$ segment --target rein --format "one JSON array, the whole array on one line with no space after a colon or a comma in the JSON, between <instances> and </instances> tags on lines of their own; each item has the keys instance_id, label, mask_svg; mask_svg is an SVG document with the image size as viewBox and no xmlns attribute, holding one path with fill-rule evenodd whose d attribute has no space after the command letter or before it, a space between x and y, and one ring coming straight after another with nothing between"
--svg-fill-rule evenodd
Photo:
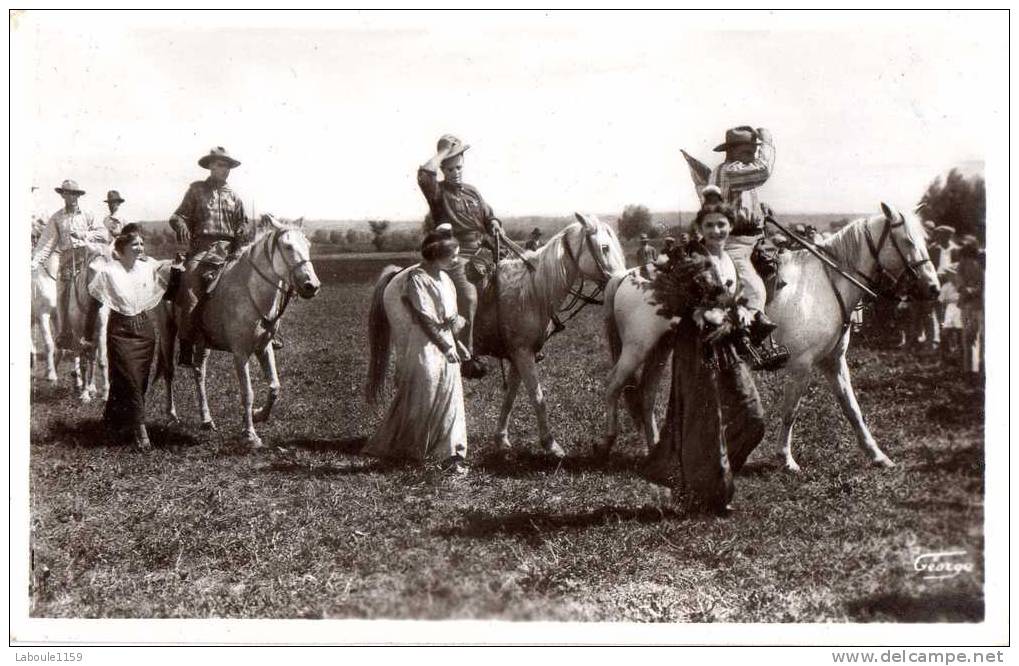
<instances>
[{"instance_id":1,"label":"rein","mask_svg":"<svg viewBox=\"0 0 1019 666\"><path fill-rule=\"evenodd\" d=\"M275 316L263 315L261 319L264 326L267 330L274 330L287 307L295 292L293 285L293 275L304 263L310 263L310 259L303 260L295 264L291 264L284 253L279 253L289 270L287 277L282 277L275 271L273 259L279 247L279 237L288 229L278 229L273 232L269 243L263 243L265 256L275 280L264 274L252 257L253 252L249 252L247 256L248 262L256 274L269 284L273 286L276 292L283 292L282 300ZM249 289L248 293L249 298L258 311L258 306ZM270 313L273 307L270 302Z\"/></svg>"},{"instance_id":2,"label":"rein","mask_svg":"<svg viewBox=\"0 0 1019 666\"><path fill-rule=\"evenodd\" d=\"M585 245L604 277L604 281L597 283L593 291L585 295L584 290L587 280L581 275L579 288L571 284L568 292L572 298L566 305L558 310L559 313L566 313L565 317L559 319L559 324L564 324L574 318L588 305L602 305L604 301L599 298L603 293L610 276L610 272L599 252L595 248L593 239L596 233L594 229L589 231L584 229ZM570 245L568 237L564 235L562 241L565 251L580 273L580 252L575 252ZM562 331L557 328L549 337Z\"/></svg>"}]
</instances>

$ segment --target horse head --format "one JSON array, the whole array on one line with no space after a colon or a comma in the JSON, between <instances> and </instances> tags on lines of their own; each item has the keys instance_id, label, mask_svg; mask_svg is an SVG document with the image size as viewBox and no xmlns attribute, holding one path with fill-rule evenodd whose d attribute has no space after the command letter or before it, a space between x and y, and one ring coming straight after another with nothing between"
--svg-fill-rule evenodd
<instances>
[{"instance_id":1,"label":"horse head","mask_svg":"<svg viewBox=\"0 0 1019 666\"><path fill-rule=\"evenodd\" d=\"M271 255L274 269L279 275L285 275L288 283L301 298L308 299L314 297L322 287L310 258L310 243L303 229L303 217L293 221L279 219L270 214L263 214L261 218L262 225L270 230L272 237Z\"/></svg>"},{"instance_id":2,"label":"horse head","mask_svg":"<svg viewBox=\"0 0 1019 666\"><path fill-rule=\"evenodd\" d=\"M624 254L615 232L611 226L600 221L596 215L578 213L574 213L578 222L568 226L563 237L564 248L577 265L582 276L600 283L605 283L615 274L625 272L626 268Z\"/></svg>"},{"instance_id":3,"label":"horse head","mask_svg":"<svg viewBox=\"0 0 1019 666\"><path fill-rule=\"evenodd\" d=\"M867 244L877 268L875 282L879 291L890 294L909 294L921 299L935 299L941 290L935 267L929 257L926 241L926 234L922 225L913 212L905 215L882 201L881 206L882 215L868 219L864 230Z\"/></svg>"}]
</instances>

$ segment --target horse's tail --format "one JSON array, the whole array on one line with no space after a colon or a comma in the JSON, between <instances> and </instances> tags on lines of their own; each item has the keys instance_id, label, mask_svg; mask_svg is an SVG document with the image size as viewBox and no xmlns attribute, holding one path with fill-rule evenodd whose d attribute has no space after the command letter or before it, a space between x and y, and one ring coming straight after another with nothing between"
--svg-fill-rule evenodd
<instances>
[{"instance_id":1,"label":"horse's tail","mask_svg":"<svg viewBox=\"0 0 1019 666\"><path fill-rule=\"evenodd\" d=\"M153 383L160 378L164 379L167 384L172 384L175 372L174 359L176 336L176 323L174 318L172 302L163 300L152 311L157 331L158 339L156 351L156 362Z\"/></svg>"},{"instance_id":2,"label":"horse's tail","mask_svg":"<svg viewBox=\"0 0 1019 666\"><path fill-rule=\"evenodd\" d=\"M374 287L369 313L368 339L369 343L369 371L365 390L367 401L371 404L376 404L382 396L388 364L390 347L390 324L385 313L384 292L390 282L402 269L396 266L391 265L384 268Z\"/></svg>"},{"instance_id":3,"label":"horse's tail","mask_svg":"<svg viewBox=\"0 0 1019 666\"><path fill-rule=\"evenodd\" d=\"M617 291L625 275L611 277L605 288L604 295L603 310L604 326L609 345L612 363L615 364L618 360L621 354L622 344L620 333L615 317L614 299Z\"/></svg>"}]
</instances>

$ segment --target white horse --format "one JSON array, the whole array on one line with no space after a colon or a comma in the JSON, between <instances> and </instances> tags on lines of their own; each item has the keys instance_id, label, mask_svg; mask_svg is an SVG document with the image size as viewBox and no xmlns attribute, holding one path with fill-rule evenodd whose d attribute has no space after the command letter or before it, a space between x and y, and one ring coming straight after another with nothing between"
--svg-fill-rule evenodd
<instances>
[{"instance_id":1,"label":"white horse","mask_svg":"<svg viewBox=\"0 0 1019 666\"><path fill-rule=\"evenodd\" d=\"M594 216L577 213L575 222L566 227L536 251L524 253L534 266L533 272L521 259L508 259L500 262L496 281L481 296L474 327L475 353L510 360L510 365L495 439L501 451L509 450L508 422L521 381L526 385L537 418L541 446L553 456L563 457L565 453L551 432L545 398L538 376L535 355L545 342L549 324L579 276L602 283L625 270L625 259L614 230ZM405 332L415 325L401 300L407 271L395 266L387 266L375 286L369 318L370 357L367 390L369 401L381 396L387 369L391 334L398 349L405 344Z\"/></svg>"},{"instance_id":2,"label":"white horse","mask_svg":"<svg viewBox=\"0 0 1019 666\"><path fill-rule=\"evenodd\" d=\"M32 323L38 327L45 351L47 379L52 382L58 382L57 368L65 354L71 357L75 392L82 403L89 403L95 397L105 401L109 388L106 349L106 329L109 313L107 306L100 307L94 330L85 331L89 296L87 286L93 270L85 266L77 274L73 293L69 303L67 321L60 317L58 310L58 292L56 275L59 264L59 253L53 252L47 262L32 273ZM63 327L70 327L70 336L74 343L74 348L70 350L55 349L54 334L59 338ZM95 346L89 350L80 348L79 341L83 338L93 341ZM97 385L97 375L103 380Z\"/></svg>"},{"instance_id":3,"label":"white horse","mask_svg":"<svg viewBox=\"0 0 1019 666\"><path fill-rule=\"evenodd\" d=\"M57 310L57 300L56 263L59 259L59 254L53 253L48 262L32 272L31 285L31 323L37 328L42 341L45 358L46 379L55 384L58 380L55 357L56 348L54 340L53 330L56 324ZM37 352L33 336L32 341L32 358L34 363Z\"/></svg>"},{"instance_id":4,"label":"white horse","mask_svg":"<svg viewBox=\"0 0 1019 666\"><path fill-rule=\"evenodd\" d=\"M814 367L820 367L855 433L859 444L873 464L889 467L894 464L876 443L864 421L851 384L846 356L850 335L849 316L862 297L864 292L805 250L781 253L775 292L765 310L778 327L774 338L791 352L784 383L781 443L785 467L792 471L800 470L792 454L792 430L802 397ZM613 360L606 393L607 431L602 445L595 452L606 455L618 436L617 402L625 388L628 406L635 422L643 427L648 449L656 442L658 432L652 412L659 383L672 351L667 334L675 322L658 315L649 282L633 272L611 280L606 290L604 314ZM918 297L934 298L941 288L927 252L925 230L913 214L903 215L882 202L882 214L854 221L818 245L843 269L887 294L910 286Z\"/></svg>"},{"instance_id":5,"label":"white horse","mask_svg":"<svg viewBox=\"0 0 1019 666\"><path fill-rule=\"evenodd\" d=\"M208 404L206 386L206 363L211 349L232 353L240 389L243 414L244 438L252 448L264 446L253 423L267 421L281 390L271 338L292 294L307 299L314 298L321 286L310 259L310 244L302 228L303 219L292 223L280 221L268 215L262 215L263 228L251 243L243 248L236 259L225 266L214 290L202 305L199 317L203 341L195 345L194 376L203 429L215 430L215 425ZM160 338L156 361L156 378L163 376L167 382L167 411L171 418L176 418L172 388L174 323L169 307L160 306L155 312L155 320ZM266 401L261 408L253 408L254 397L249 369L249 359L253 355L257 356L269 389Z\"/></svg>"}]
</instances>

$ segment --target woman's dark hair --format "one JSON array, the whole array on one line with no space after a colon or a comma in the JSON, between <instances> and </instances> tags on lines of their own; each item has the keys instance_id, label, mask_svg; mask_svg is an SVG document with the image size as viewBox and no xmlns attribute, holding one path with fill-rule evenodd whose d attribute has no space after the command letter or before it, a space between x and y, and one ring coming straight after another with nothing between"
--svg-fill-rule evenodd
<instances>
[{"instance_id":1,"label":"woman's dark hair","mask_svg":"<svg viewBox=\"0 0 1019 666\"><path fill-rule=\"evenodd\" d=\"M459 243L450 233L436 230L429 233L423 240L421 248L421 253L423 258L428 261L434 261L444 259L453 256L459 248Z\"/></svg>"},{"instance_id":2,"label":"woman's dark hair","mask_svg":"<svg viewBox=\"0 0 1019 666\"><path fill-rule=\"evenodd\" d=\"M127 228L131 226L130 224L119 233L114 242L114 249L119 253L123 252L124 248L136 239L143 239L139 225L134 225L133 228Z\"/></svg>"},{"instance_id":3,"label":"woman's dark hair","mask_svg":"<svg viewBox=\"0 0 1019 666\"><path fill-rule=\"evenodd\" d=\"M694 220L694 226L699 227L705 217L710 214L721 214L729 221L730 225L735 225L735 216L730 205L723 203L711 203L703 205Z\"/></svg>"}]
</instances>

